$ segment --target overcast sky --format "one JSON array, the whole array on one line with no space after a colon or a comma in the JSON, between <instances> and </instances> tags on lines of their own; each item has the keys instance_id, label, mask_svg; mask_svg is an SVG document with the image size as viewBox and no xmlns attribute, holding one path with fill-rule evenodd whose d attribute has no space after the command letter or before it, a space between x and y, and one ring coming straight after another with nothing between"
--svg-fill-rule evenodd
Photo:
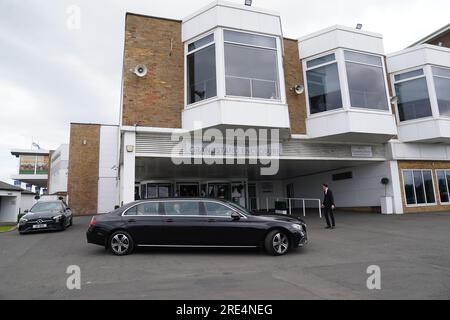
<instances>
[{"instance_id":1,"label":"overcast sky","mask_svg":"<svg viewBox=\"0 0 450 320\"><path fill-rule=\"evenodd\" d=\"M0 180L10 182L9 177L17 172L17 160L10 155L10 148L30 148L33 140L46 149L53 149L69 141L69 122L81 122L118 124L119 112L125 11L155 16L180 19L212 1L209 0L22 0L0 0ZM252 5L281 12L285 37L296 38L335 24L340 24L353 27L362 22L364 29L384 34L386 53L402 49L450 22L450 0L322 0L318 1L304 0L254 0ZM68 8L75 5L81 9L80 29L74 30L67 27L69 17ZM235 1L241 3L245 0Z\"/></svg>"}]
</instances>

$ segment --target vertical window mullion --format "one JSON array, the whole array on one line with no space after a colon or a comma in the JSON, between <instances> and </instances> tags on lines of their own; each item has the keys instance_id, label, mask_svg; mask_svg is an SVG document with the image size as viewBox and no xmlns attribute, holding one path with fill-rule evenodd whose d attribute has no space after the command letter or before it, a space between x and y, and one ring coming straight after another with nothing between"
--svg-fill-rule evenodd
<instances>
[{"instance_id":1,"label":"vertical window mullion","mask_svg":"<svg viewBox=\"0 0 450 320\"><path fill-rule=\"evenodd\" d=\"M426 204L430 203L428 201L428 197L426 188L425 184L424 171L426 170L421 170L422 182L423 189L425 201Z\"/></svg>"},{"instance_id":2,"label":"vertical window mullion","mask_svg":"<svg viewBox=\"0 0 450 320\"><path fill-rule=\"evenodd\" d=\"M447 194L449 198L449 201L447 202L450 202L450 196L449 191L450 193L448 181L448 177L447 173L450 171L444 170L443 171L446 184L446 188Z\"/></svg>"},{"instance_id":3,"label":"vertical window mullion","mask_svg":"<svg viewBox=\"0 0 450 320\"><path fill-rule=\"evenodd\" d=\"M412 174L413 184L414 194L415 200L415 204L418 205L417 195L416 188L416 184L415 179L414 170L410 170L410 171Z\"/></svg>"}]
</instances>

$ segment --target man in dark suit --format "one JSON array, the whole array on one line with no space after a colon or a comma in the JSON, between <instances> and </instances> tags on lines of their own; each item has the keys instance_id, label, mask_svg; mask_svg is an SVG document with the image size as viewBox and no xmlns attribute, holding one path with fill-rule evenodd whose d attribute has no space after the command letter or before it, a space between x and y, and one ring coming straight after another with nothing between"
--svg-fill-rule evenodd
<instances>
[{"instance_id":1,"label":"man in dark suit","mask_svg":"<svg viewBox=\"0 0 450 320\"><path fill-rule=\"evenodd\" d=\"M328 184L323 184L324 198L323 204L322 206L324 214L326 219L327 225L326 229L334 229L335 227L335 220L333 211L335 207L334 197L332 192L329 188Z\"/></svg>"}]
</instances>

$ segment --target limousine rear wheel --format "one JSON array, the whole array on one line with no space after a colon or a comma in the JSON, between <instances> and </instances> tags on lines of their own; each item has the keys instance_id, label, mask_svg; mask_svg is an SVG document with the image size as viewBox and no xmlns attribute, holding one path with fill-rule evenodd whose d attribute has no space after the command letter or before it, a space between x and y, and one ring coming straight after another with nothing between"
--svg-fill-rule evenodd
<instances>
[{"instance_id":1,"label":"limousine rear wheel","mask_svg":"<svg viewBox=\"0 0 450 320\"><path fill-rule=\"evenodd\" d=\"M266 236L265 243L265 248L268 253L275 256L280 256L286 254L289 250L290 246L290 242L289 237L284 231L278 230L273 230Z\"/></svg>"},{"instance_id":2,"label":"limousine rear wheel","mask_svg":"<svg viewBox=\"0 0 450 320\"><path fill-rule=\"evenodd\" d=\"M109 247L111 251L114 255L121 256L127 255L131 254L134 248L134 243L131 236L127 232L123 231L119 231L112 234L109 241Z\"/></svg>"}]
</instances>

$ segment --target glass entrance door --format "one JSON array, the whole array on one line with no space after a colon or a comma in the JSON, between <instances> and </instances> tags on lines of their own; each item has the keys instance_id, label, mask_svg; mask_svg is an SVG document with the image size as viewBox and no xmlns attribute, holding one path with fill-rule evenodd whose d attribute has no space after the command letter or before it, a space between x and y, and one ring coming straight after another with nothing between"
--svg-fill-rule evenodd
<instances>
[{"instance_id":1,"label":"glass entrance door","mask_svg":"<svg viewBox=\"0 0 450 320\"><path fill-rule=\"evenodd\" d=\"M199 197L199 185L197 184L178 184L179 196L179 197L184 198L194 198Z\"/></svg>"},{"instance_id":2,"label":"glass entrance door","mask_svg":"<svg viewBox=\"0 0 450 320\"><path fill-rule=\"evenodd\" d=\"M150 183L146 184L145 192L146 194L145 199L163 198L167 198L172 197L173 192L173 188L171 184L155 184Z\"/></svg>"},{"instance_id":3,"label":"glass entrance door","mask_svg":"<svg viewBox=\"0 0 450 320\"><path fill-rule=\"evenodd\" d=\"M208 184L208 192L207 196L210 198L220 199L225 200L231 201L231 184L217 183L212 183Z\"/></svg>"}]
</instances>

